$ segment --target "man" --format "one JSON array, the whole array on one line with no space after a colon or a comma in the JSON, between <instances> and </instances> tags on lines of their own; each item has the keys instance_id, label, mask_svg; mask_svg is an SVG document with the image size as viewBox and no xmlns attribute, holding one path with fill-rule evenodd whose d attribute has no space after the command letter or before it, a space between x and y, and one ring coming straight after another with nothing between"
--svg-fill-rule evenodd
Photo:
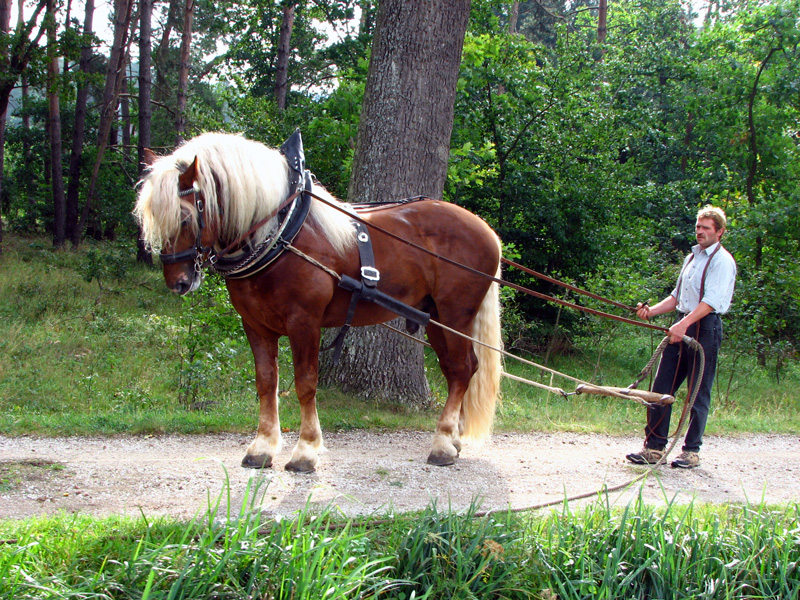
<instances>
[{"instance_id":1,"label":"man","mask_svg":"<svg viewBox=\"0 0 800 600\"><path fill-rule=\"evenodd\" d=\"M731 303L737 269L732 255L720 245L720 241L726 230L726 217L721 209L709 205L698 211L695 230L697 243L685 260L675 288L670 295L652 307L641 303L637 307L637 315L646 321L654 316L677 310L677 317L668 333L670 344L664 349L653 386L654 393L673 395L688 376L687 398L691 397L695 385L699 385L681 453L671 464L677 468L694 468L700 464L699 453L709 411L712 388L722 336L721 315L727 312ZM668 441L671 406L648 407L644 446L640 452L626 455L628 460L637 464L657 464L663 457ZM701 343L705 357L705 365L702 379L698 384L699 354L681 340L687 335Z\"/></svg>"}]
</instances>

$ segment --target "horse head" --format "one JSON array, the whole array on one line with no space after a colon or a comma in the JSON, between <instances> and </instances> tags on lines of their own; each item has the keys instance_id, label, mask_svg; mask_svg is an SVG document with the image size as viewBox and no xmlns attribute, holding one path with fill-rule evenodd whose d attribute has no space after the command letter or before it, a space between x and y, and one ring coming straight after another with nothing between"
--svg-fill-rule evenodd
<instances>
[{"instance_id":1,"label":"horse head","mask_svg":"<svg viewBox=\"0 0 800 600\"><path fill-rule=\"evenodd\" d=\"M209 259L218 236L219 225L216 219L207 215L205 198L197 183L199 169L197 156L186 169L179 174L177 194L179 198L180 222L178 234L163 242L160 254L165 282L170 290L181 295L195 291L203 281L203 267ZM148 165L157 158L153 152L145 152L145 158Z\"/></svg>"}]
</instances>

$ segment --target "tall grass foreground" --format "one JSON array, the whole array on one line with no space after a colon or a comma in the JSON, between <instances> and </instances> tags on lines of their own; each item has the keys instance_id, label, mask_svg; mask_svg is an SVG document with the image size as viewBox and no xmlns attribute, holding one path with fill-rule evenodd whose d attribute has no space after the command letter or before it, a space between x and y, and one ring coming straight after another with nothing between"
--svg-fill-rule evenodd
<instances>
[{"instance_id":1,"label":"tall grass foreground","mask_svg":"<svg viewBox=\"0 0 800 600\"><path fill-rule=\"evenodd\" d=\"M638 499L620 510L599 500L580 509L566 503L550 513L477 515L478 502L461 514L432 505L421 513L374 521L337 520L333 509L314 514L306 509L291 519L267 520L258 509L269 480L254 477L241 511L232 515L222 507L231 505L227 486L191 523L115 518L100 520L74 514L0 524L0 599L90 598L151 600L213 598L245 599L444 598L452 599L503 598L574 599L585 598L797 598L800 591L800 505L773 507L762 505L720 507L669 504L657 509Z\"/></svg>"}]
</instances>

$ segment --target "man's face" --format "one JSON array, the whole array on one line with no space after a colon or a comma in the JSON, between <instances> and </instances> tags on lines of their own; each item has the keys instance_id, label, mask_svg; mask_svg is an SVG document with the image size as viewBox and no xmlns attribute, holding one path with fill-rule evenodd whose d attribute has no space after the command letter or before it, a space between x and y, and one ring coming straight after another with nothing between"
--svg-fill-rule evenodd
<instances>
[{"instance_id":1,"label":"man's face","mask_svg":"<svg viewBox=\"0 0 800 600\"><path fill-rule=\"evenodd\" d=\"M715 222L710 218L699 218L696 223L696 239L698 244L704 249L720 241L721 237L725 230L723 229L717 230Z\"/></svg>"}]
</instances>

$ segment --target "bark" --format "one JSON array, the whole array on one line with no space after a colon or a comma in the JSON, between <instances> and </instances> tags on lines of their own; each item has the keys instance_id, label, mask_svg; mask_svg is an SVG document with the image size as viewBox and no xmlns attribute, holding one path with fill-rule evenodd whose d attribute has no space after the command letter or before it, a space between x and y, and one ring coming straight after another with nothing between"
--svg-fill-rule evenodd
<instances>
[{"instance_id":1,"label":"bark","mask_svg":"<svg viewBox=\"0 0 800 600\"><path fill-rule=\"evenodd\" d=\"M122 153L123 159L126 164L130 161L131 134L130 95L130 87L128 83L124 84L126 92L121 96L120 105L121 126L122 144ZM126 83L128 78L126 76Z\"/></svg>"},{"instance_id":2,"label":"bark","mask_svg":"<svg viewBox=\"0 0 800 600\"><path fill-rule=\"evenodd\" d=\"M278 110L285 111L288 80L288 63L291 50L291 37L294 21L296 5L292 4L288 4L283 6L283 16L280 29L279 42L277 53L275 95Z\"/></svg>"},{"instance_id":3,"label":"bark","mask_svg":"<svg viewBox=\"0 0 800 600\"><path fill-rule=\"evenodd\" d=\"M153 0L140 0L140 13L139 66L138 85L139 89L138 104L138 134L137 157L138 173L141 178L145 167L144 151L152 146L152 107L151 103L152 77L151 71L152 65L152 22ZM141 230L137 238L137 261L152 265L153 263L151 254L147 250L142 240Z\"/></svg>"},{"instance_id":4,"label":"bark","mask_svg":"<svg viewBox=\"0 0 800 600\"><path fill-rule=\"evenodd\" d=\"M190 65L190 54L192 31L193 16L196 4L194 0L186 0L184 12L178 83L177 94L177 103L175 127L176 131L176 145L178 145L183 141L186 127L186 114L187 98L188 80Z\"/></svg>"},{"instance_id":5,"label":"bark","mask_svg":"<svg viewBox=\"0 0 800 600\"><path fill-rule=\"evenodd\" d=\"M83 153L86 129L87 104L89 95L88 74L93 53L92 49L93 17L95 6L94 0L86 0L83 29L82 34L83 38L79 62L80 81L77 91L74 123L68 175L68 185L66 197L66 236L75 243L78 220L79 192L80 188Z\"/></svg>"},{"instance_id":6,"label":"bark","mask_svg":"<svg viewBox=\"0 0 800 600\"><path fill-rule=\"evenodd\" d=\"M93 206L100 169L107 146L125 73L133 0L115 0L114 33L114 40L110 52L99 122L97 142L97 155L88 185L87 199L83 209L80 221L72 239L73 246L77 247Z\"/></svg>"},{"instance_id":7,"label":"bark","mask_svg":"<svg viewBox=\"0 0 800 600\"><path fill-rule=\"evenodd\" d=\"M49 132L51 153L50 158L53 206L54 211L53 234L53 245L58 248L63 247L66 239L65 232L65 204L62 159L62 143L59 92L59 63L56 30L56 6L54 0L49 0L47 10L48 31L47 36L47 87Z\"/></svg>"},{"instance_id":8,"label":"bark","mask_svg":"<svg viewBox=\"0 0 800 600\"><path fill-rule=\"evenodd\" d=\"M379 8L348 196L351 202L384 201L419 195L441 198L446 179L456 86L462 49L470 8L470 0L383 0ZM428 403L430 394L423 369L423 351L420 345L384 328L357 328L350 333L339 365L335 370L330 363L330 353L322 354L321 382L364 396L420 405Z\"/></svg>"},{"instance_id":9,"label":"bark","mask_svg":"<svg viewBox=\"0 0 800 600\"><path fill-rule=\"evenodd\" d=\"M3 232L2 223L2 200L4 168L4 143L7 115L7 102L0 112L0 253L2 253ZM0 34L7 35L10 31L11 0L0 0ZM0 48L0 65L5 66L9 61L9 51L3 44Z\"/></svg>"},{"instance_id":10,"label":"bark","mask_svg":"<svg viewBox=\"0 0 800 600\"><path fill-rule=\"evenodd\" d=\"M599 0L598 11L598 19L597 40L599 44L604 44L606 40L607 34L607 0Z\"/></svg>"},{"instance_id":11,"label":"bark","mask_svg":"<svg viewBox=\"0 0 800 600\"><path fill-rule=\"evenodd\" d=\"M511 4L509 23L509 33L513 35L518 33L519 4L518 0L516 0Z\"/></svg>"}]
</instances>

